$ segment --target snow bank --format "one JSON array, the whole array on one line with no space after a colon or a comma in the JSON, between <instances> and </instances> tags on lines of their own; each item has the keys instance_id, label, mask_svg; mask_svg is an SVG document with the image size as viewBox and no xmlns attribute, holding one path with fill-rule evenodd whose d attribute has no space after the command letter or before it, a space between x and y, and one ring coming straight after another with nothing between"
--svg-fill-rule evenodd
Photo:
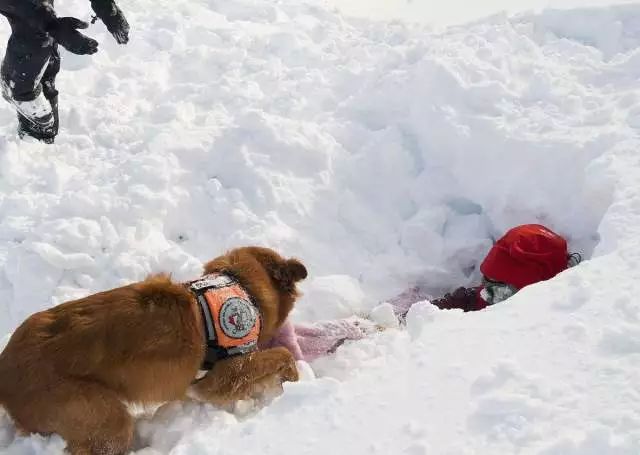
<instances>
[{"instance_id":1,"label":"snow bank","mask_svg":"<svg viewBox=\"0 0 640 455\"><path fill-rule=\"evenodd\" d=\"M436 311L425 303L411 311L407 330L390 330L368 340L343 346L336 355L312 365L319 378L288 385L284 396L248 417L233 416L206 406L174 405L138 425L137 453L201 454L249 450L263 453L542 453L546 454L637 453L640 448L640 401L636 389L640 308L638 300L638 153L640 52L640 7L544 13L539 16L495 17L437 35L417 26L347 20L320 4L253 0L139 1L127 7L134 32L126 49L112 44L101 26L90 29L103 45L92 60L65 54L60 78L62 133L54 147L17 141L11 110L0 108L0 277L1 333L9 332L28 314L66 300L143 278L149 271L172 271L178 279L195 276L202 263L229 247L252 243L267 245L303 259L312 273L294 317L305 321L344 316L368 309L412 283L428 286L434 293L478 279L477 265L495 237L513 224L540 221L567 236L573 249L595 258L549 282L524 290L506 304L475 314ZM60 439L14 438L10 423L0 423L0 442L9 453L60 453ZM88 9L83 0L62 4L61 14Z\"/></svg>"}]
</instances>

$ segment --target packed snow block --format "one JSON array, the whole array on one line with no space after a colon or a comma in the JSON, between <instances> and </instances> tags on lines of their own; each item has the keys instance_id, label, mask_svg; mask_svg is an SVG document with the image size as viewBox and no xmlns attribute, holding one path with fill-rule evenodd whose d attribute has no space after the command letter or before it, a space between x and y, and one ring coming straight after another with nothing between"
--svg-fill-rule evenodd
<instances>
[{"instance_id":1,"label":"packed snow block","mask_svg":"<svg viewBox=\"0 0 640 455\"><path fill-rule=\"evenodd\" d=\"M301 382L306 381L310 381L315 379L315 374L313 370L308 363L302 360L296 362Z\"/></svg>"},{"instance_id":2,"label":"packed snow block","mask_svg":"<svg viewBox=\"0 0 640 455\"><path fill-rule=\"evenodd\" d=\"M428 326L437 318L441 310L440 310L428 301L420 302L413 304L406 316L406 327L409 334L413 340L419 339L425 329L428 330ZM450 310L453 311L460 311L458 310Z\"/></svg>"},{"instance_id":3,"label":"packed snow block","mask_svg":"<svg viewBox=\"0 0 640 455\"><path fill-rule=\"evenodd\" d=\"M605 59L609 60L619 53L627 52L635 48L636 35L634 29L638 22L639 14L633 6L621 6L615 9L603 10L594 8L590 9L574 10L570 12L559 10L548 10L543 12L537 20L538 30L547 32L559 37L582 44L600 51ZM573 20L567 20L570 14Z\"/></svg>"},{"instance_id":4,"label":"packed snow block","mask_svg":"<svg viewBox=\"0 0 640 455\"><path fill-rule=\"evenodd\" d=\"M365 312L365 295L357 280L347 275L331 275L313 278L301 286L304 292L305 305L297 308L294 317L299 320L310 321L348 317L352 315Z\"/></svg>"},{"instance_id":5,"label":"packed snow block","mask_svg":"<svg viewBox=\"0 0 640 455\"><path fill-rule=\"evenodd\" d=\"M399 327L398 319L394 312L392 304L382 302L384 303L378 305L371 310L368 317L375 323L380 327L389 328L395 328Z\"/></svg>"}]
</instances>

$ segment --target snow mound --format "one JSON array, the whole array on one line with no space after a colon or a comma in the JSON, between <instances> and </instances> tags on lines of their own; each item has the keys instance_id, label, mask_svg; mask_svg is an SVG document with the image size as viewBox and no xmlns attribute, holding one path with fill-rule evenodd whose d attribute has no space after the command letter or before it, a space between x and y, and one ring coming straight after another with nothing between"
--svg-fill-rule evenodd
<instances>
[{"instance_id":1,"label":"snow mound","mask_svg":"<svg viewBox=\"0 0 640 455\"><path fill-rule=\"evenodd\" d=\"M62 132L55 146L20 142L13 132L14 115L5 104L0 110L0 281L1 333L8 333L30 313L75 297L141 279L151 271L171 271L178 279L194 277L206 260L233 246L260 243L300 257L312 273L293 318L306 321L345 316L368 309L412 283L427 286L435 293L478 280L477 264L498 234L520 222L542 222L568 237L572 249L593 259L553 280L524 290L506 304L475 314L436 311L424 302L410 311L407 330L389 330L361 342L344 345L334 356L317 361L306 381L287 385L284 396L244 417L190 404L173 405L137 425L138 454L230 453L239 450L273 453L450 453L631 454L640 451L640 399L636 393L638 353L640 230L639 148L640 6L556 12L510 18L498 16L436 34L421 26L348 20L319 3L253 0L140 1L126 6L134 34L126 49L111 42L102 26L89 30L103 45L92 59L65 54L60 79ZM60 439L16 438L7 419L0 423L0 444L8 454L62 453ZM84 0L69 0L59 14L88 10Z\"/></svg>"}]
</instances>

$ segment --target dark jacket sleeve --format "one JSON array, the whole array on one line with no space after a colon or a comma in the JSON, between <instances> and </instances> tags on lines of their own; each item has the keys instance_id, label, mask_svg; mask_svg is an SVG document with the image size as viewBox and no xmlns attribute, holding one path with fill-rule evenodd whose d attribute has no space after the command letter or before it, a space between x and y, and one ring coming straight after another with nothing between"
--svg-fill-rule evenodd
<instances>
[{"instance_id":1,"label":"dark jacket sleeve","mask_svg":"<svg viewBox=\"0 0 640 455\"><path fill-rule=\"evenodd\" d=\"M114 0L91 0L91 6L97 17L104 21L104 18L116 14L116 5Z\"/></svg>"},{"instance_id":2,"label":"dark jacket sleeve","mask_svg":"<svg viewBox=\"0 0 640 455\"><path fill-rule=\"evenodd\" d=\"M12 17L27 23L32 28L45 32L56 22L56 14L51 4L46 0L42 1L38 0L0 0L0 12L10 17Z\"/></svg>"},{"instance_id":3,"label":"dark jacket sleeve","mask_svg":"<svg viewBox=\"0 0 640 455\"><path fill-rule=\"evenodd\" d=\"M441 309L461 309L466 312L471 311L476 311L485 308L487 305L481 297L480 295L481 287L469 288L460 287L451 293L447 293L443 298L432 300L431 303Z\"/></svg>"}]
</instances>

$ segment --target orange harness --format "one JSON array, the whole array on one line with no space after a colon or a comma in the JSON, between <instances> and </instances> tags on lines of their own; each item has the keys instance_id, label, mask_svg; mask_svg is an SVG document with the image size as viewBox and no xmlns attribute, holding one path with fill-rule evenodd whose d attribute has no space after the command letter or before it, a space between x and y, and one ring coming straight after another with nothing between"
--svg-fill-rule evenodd
<instances>
[{"instance_id":1,"label":"orange harness","mask_svg":"<svg viewBox=\"0 0 640 455\"><path fill-rule=\"evenodd\" d=\"M256 350L261 327L260 312L247 293L236 280L226 275L214 274L209 274L189 283L189 288L196 296L201 312L205 330L206 354L202 366L202 370L209 370L217 360L236 355L240 355Z\"/></svg>"}]
</instances>

